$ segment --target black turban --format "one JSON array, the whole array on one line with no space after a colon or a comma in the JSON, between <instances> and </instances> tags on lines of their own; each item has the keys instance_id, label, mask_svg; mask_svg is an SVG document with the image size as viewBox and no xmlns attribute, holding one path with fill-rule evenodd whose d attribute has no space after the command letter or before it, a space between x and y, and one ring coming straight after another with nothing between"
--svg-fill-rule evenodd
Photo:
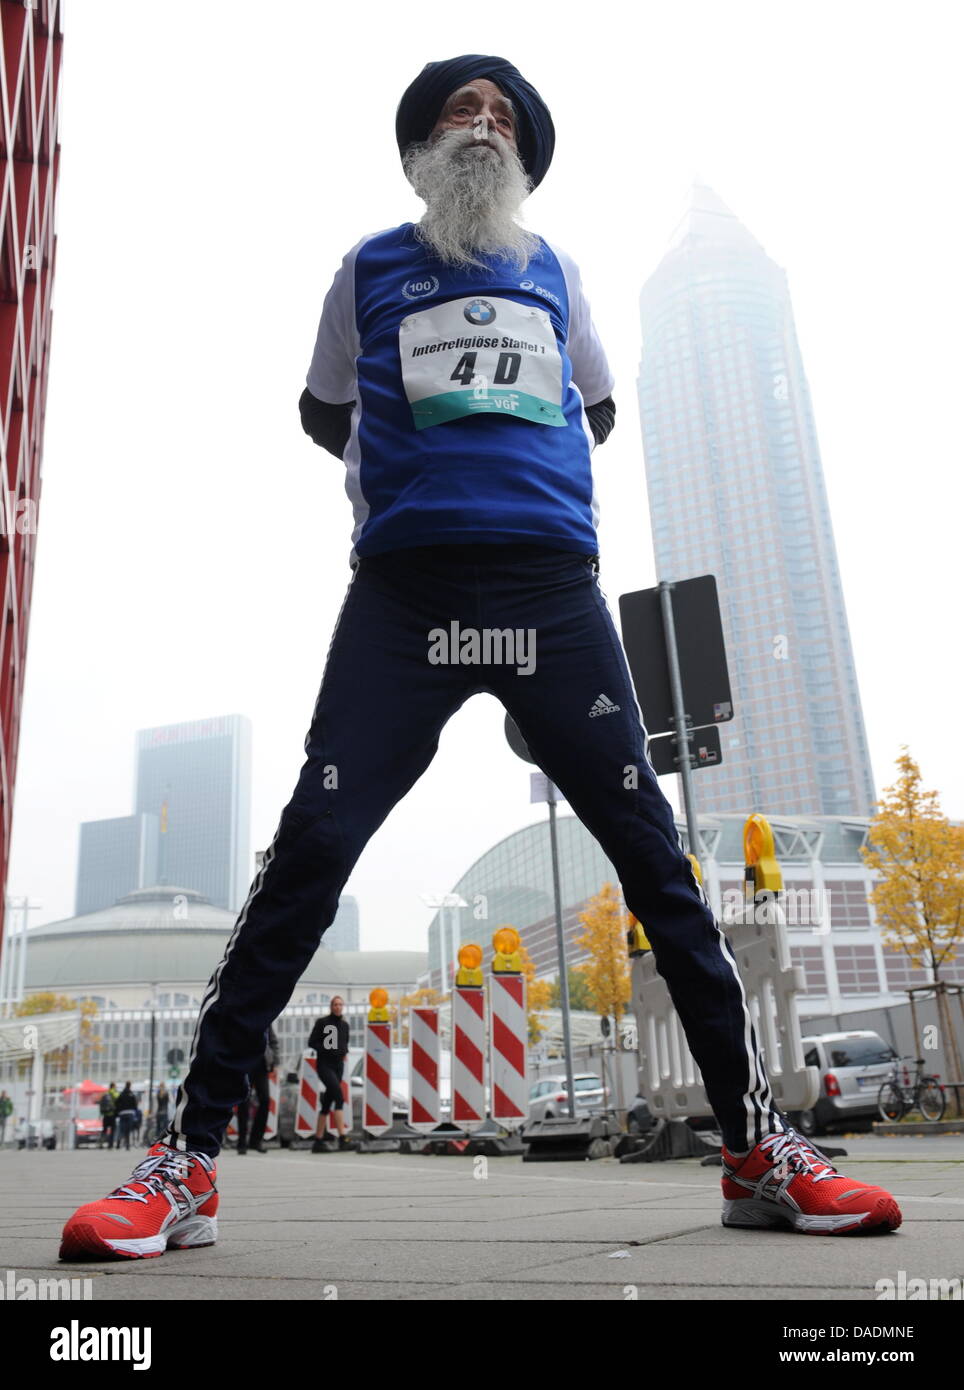
<instances>
[{"instance_id":1,"label":"black turban","mask_svg":"<svg viewBox=\"0 0 964 1390\"><path fill-rule=\"evenodd\" d=\"M550 165L554 149L555 133L550 113L536 89L505 59L489 55L470 54L447 60L428 63L402 96L396 115L396 138L401 156L410 144L427 140L449 96L461 87L478 78L489 78L512 101L518 114L517 145L524 165L535 187L542 181Z\"/></svg>"}]
</instances>

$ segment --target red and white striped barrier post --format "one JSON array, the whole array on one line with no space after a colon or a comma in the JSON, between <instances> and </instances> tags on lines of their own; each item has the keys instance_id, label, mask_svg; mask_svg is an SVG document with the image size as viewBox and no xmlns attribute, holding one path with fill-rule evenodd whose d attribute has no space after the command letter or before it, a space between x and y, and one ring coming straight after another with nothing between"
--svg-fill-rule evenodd
<instances>
[{"instance_id":1,"label":"red and white striped barrier post","mask_svg":"<svg viewBox=\"0 0 964 1390\"><path fill-rule=\"evenodd\" d=\"M277 1136L278 1115L280 1092L280 1085L278 1073L275 1069L268 1073L268 1111L264 1137L265 1142L272 1140Z\"/></svg>"},{"instance_id":2,"label":"red and white striped barrier post","mask_svg":"<svg viewBox=\"0 0 964 1390\"><path fill-rule=\"evenodd\" d=\"M519 936L514 928L502 927L493 936L495 954L491 967L490 986L490 1071L492 1091L491 1115L493 1120L508 1129L519 1128L528 1117L528 1099L529 1089L527 1072L528 1028L526 1005L526 983L519 951Z\"/></svg>"},{"instance_id":3,"label":"red and white striped barrier post","mask_svg":"<svg viewBox=\"0 0 964 1390\"><path fill-rule=\"evenodd\" d=\"M278 1113L280 1092L280 1085L277 1071L270 1071L268 1075L268 1114L263 1138L265 1142L272 1140L277 1136ZM226 1137L236 1140L238 1136L237 1113L236 1107L226 1129ZM250 1091L248 1097L244 1103L250 1107ZM252 1127L249 1122L248 1129L249 1134Z\"/></svg>"},{"instance_id":4,"label":"red and white striped barrier post","mask_svg":"<svg viewBox=\"0 0 964 1390\"><path fill-rule=\"evenodd\" d=\"M364 1083L362 1128L370 1135L379 1136L392 1126L391 1074L391 1025L387 1008L388 994L386 990L378 988L371 991L369 1012L365 1031Z\"/></svg>"},{"instance_id":5,"label":"red and white striped barrier post","mask_svg":"<svg viewBox=\"0 0 964 1390\"><path fill-rule=\"evenodd\" d=\"M319 1100L319 1084L317 1074L317 1053L309 1049L302 1054L299 1069L298 1090L294 1130L296 1137L314 1139L316 1134Z\"/></svg>"},{"instance_id":6,"label":"red and white striped barrier post","mask_svg":"<svg viewBox=\"0 0 964 1390\"><path fill-rule=\"evenodd\" d=\"M460 964L452 994L452 1018L451 1119L453 1124L465 1132L472 1132L485 1121L485 997L481 965L483 954L481 947L473 943L467 943L459 949L458 958Z\"/></svg>"},{"instance_id":7,"label":"red and white striped barrier post","mask_svg":"<svg viewBox=\"0 0 964 1390\"><path fill-rule=\"evenodd\" d=\"M410 1008L409 1029L409 1063L410 1087L409 1126L416 1130L427 1132L437 1128L441 1121L441 1099L439 1085L440 1059L439 1009L435 1006L414 1006Z\"/></svg>"}]
</instances>

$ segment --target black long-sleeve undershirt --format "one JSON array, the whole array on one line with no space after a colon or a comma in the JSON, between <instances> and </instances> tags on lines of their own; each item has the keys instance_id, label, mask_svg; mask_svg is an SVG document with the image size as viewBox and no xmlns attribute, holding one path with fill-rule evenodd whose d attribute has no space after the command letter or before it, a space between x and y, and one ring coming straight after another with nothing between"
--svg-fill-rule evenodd
<instances>
[{"instance_id":1,"label":"black long-sleeve undershirt","mask_svg":"<svg viewBox=\"0 0 964 1390\"><path fill-rule=\"evenodd\" d=\"M303 429L316 444L341 459L350 434L350 422L354 401L342 404L330 404L317 399L306 386L298 402ZM615 403L610 396L586 408L586 413L597 447L605 441L613 427L615 416Z\"/></svg>"}]
</instances>

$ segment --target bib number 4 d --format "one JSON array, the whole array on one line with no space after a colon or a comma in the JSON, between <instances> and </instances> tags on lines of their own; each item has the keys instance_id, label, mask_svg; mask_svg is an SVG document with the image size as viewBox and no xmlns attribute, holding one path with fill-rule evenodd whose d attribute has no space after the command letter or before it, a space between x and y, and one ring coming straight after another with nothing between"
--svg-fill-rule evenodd
<instances>
[{"instance_id":1,"label":"bib number 4 d","mask_svg":"<svg viewBox=\"0 0 964 1390\"><path fill-rule=\"evenodd\" d=\"M500 352L492 380L495 385L514 385L518 379L521 367L521 354L516 352ZM450 380L458 382L465 387L477 384L477 366L478 352L470 351L463 354L450 376Z\"/></svg>"}]
</instances>

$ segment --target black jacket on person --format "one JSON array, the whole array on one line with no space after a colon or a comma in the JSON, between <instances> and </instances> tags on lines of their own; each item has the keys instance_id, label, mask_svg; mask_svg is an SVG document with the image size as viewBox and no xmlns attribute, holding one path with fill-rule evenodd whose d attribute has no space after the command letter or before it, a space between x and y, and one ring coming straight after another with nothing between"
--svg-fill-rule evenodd
<instances>
[{"instance_id":1,"label":"black jacket on person","mask_svg":"<svg viewBox=\"0 0 964 1390\"><path fill-rule=\"evenodd\" d=\"M314 1025L308 1040L308 1048L316 1051L319 1060L337 1061L348 1055L350 1040L350 1026L347 1018L330 1013L318 1019ZM337 1025L337 1033L328 1031L333 1025Z\"/></svg>"},{"instance_id":2,"label":"black jacket on person","mask_svg":"<svg viewBox=\"0 0 964 1390\"><path fill-rule=\"evenodd\" d=\"M136 1112L138 1108L138 1103L137 1098L130 1088L126 1087L118 1096L115 1105L115 1114L118 1115L125 1111L132 1113Z\"/></svg>"}]
</instances>

